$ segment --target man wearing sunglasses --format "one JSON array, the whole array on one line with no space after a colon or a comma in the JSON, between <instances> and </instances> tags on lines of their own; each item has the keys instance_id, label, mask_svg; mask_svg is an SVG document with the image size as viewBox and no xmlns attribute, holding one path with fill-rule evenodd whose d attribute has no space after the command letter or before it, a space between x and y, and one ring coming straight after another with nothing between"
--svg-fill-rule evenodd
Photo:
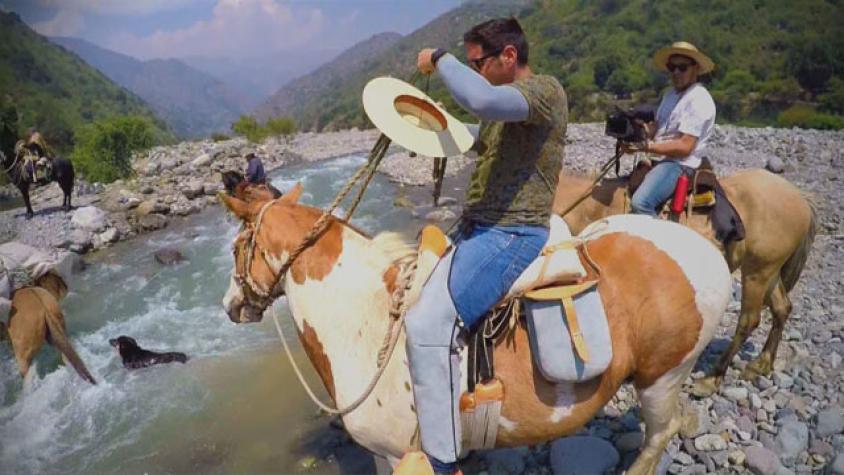
<instances>
[{"instance_id":1,"label":"man wearing sunglasses","mask_svg":"<svg viewBox=\"0 0 844 475\"><path fill-rule=\"evenodd\" d=\"M445 256L426 284L418 301L406 314L407 348L422 447L436 473L455 473L461 438L459 406L460 371L457 353L463 331L477 329L487 311L503 297L521 273L539 254L547 239L553 194L562 162L568 117L567 97L555 77L533 73L528 63L528 43L518 21L512 17L487 21L474 27L463 36L468 66L443 50L425 49L418 54L418 69L425 74L437 72L458 104L480 120L480 127L475 129L477 148L480 154L468 187L460 229L455 238L455 249Z\"/></svg>"},{"instance_id":2,"label":"man wearing sunglasses","mask_svg":"<svg viewBox=\"0 0 844 475\"><path fill-rule=\"evenodd\" d=\"M655 123L644 124L651 140L640 143L622 144L626 153L644 152L663 157L645 177L631 199L632 213L657 216L657 208L672 196L678 177L684 173L689 174L700 166L708 140L714 129L716 110L714 102L708 91L698 80L699 76L711 72L714 68L714 62L688 42L677 42L668 47L660 49L653 58L654 64L660 69L667 72L672 86L664 95L657 111Z\"/></svg>"}]
</instances>

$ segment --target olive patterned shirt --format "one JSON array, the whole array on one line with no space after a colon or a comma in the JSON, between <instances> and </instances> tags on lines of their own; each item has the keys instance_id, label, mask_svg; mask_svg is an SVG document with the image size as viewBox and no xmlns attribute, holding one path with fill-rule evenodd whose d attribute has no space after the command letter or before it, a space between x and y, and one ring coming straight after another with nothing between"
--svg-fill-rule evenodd
<instances>
[{"instance_id":1,"label":"olive patterned shirt","mask_svg":"<svg viewBox=\"0 0 844 475\"><path fill-rule=\"evenodd\" d=\"M563 159L568 116L567 98L564 89L554 77L547 75L535 75L510 84L523 94L529 104L529 115L527 120L522 122L481 122L478 148L482 153L478 160L467 190L463 219L481 223L503 225L548 225L556 186Z\"/></svg>"}]
</instances>

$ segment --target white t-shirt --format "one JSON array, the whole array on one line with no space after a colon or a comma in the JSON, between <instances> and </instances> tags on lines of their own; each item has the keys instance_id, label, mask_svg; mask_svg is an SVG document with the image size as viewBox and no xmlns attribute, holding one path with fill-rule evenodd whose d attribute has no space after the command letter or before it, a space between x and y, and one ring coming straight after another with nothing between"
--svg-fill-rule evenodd
<instances>
[{"instance_id":1,"label":"white t-shirt","mask_svg":"<svg viewBox=\"0 0 844 475\"><path fill-rule=\"evenodd\" d=\"M696 145L689 156L675 160L680 164L693 168L699 167L709 138L714 128L716 111L714 101L705 87L699 83L695 83L680 94L673 87L664 95L657 111L656 117L658 128L654 140L660 142L677 139L684 133L698 138Z\"/></svg>"}]
</instances>

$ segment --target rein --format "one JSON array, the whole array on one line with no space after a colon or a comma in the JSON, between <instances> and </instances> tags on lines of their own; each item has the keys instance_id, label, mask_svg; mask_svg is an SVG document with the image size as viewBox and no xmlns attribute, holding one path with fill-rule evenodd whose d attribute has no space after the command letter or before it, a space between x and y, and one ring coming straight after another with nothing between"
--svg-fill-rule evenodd
<instances>
[{"instance_id":1,"label":"rein","mask_svg":"<svg viewBox=\"0 0 844 475\"><path fill-rule=\"evenodd\" d=\"M4 169L4 174L5 172L8 176L12 170L17 166L19 160L19 156L15 153L13 162L12 163L9 167ZM7 158L4 152L0 151L0 159L2 159L2 163L6 163L5 162Z\"/></svg>"},{"instance_id":2,"label":"rein","mask_svg":"<svg viewBox=\"0 0 844 475\"><path fill-rule=\"evenodd\" d=\"M382 134L371 151L367 163L360 167L346 185L338 194L330 206L323 213L300 243L290 254L279 270L269 290L264 290L255 282L250 273L255 251L257 238L267 210L278 202L280 198L269 201L262 206L257 217L254 230L246 228L240 233L250 232L244 276L236 272L234 278L241 286L246 285L258 296L259 303L267 307L271 306L272 302L284 293L281 281L295 261L305 250L314 244L330 224L333 212L351 191L355 184L363 178L364 180L352 204L343 221L347 223L359 204L366 189L391 142L389 138ZM352 411L361 405L369 396L386 368L400 335L406 309L403 296L411 283L416 270L415 256L412 262L400 262L399 282L391 298L390 323L383 345L379 350L376 371L364 392L352 403L342 408L333 408L320 401L307 383L294 359L277 318L277 313L274 308L272 313L276 329L287 356L300 382L313 402L323 410L331 414L343 415ZM266 259L267 250L262 250Z\"/></svg>"}]
</instances>

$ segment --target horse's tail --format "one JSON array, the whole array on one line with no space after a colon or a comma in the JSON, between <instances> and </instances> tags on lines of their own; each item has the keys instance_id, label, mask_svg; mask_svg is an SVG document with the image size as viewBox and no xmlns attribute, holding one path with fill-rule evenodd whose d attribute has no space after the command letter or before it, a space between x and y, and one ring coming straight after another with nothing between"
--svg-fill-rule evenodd
<instances>
[{"instance_id":1,"label":"horse's tail","mask_svg":"<svg viewBox=\"0 0 844 475\"><path fill-rule=\"evenodd\" d=\"M793 288L799 278L807 260L809 251L814 241L816 234L816 213L814 205L809 201L810 215L810 220L809 227L800 244L784 264L780 272L780 276L787 292Z\"/></svg>"},{"instance_id":2,"label":"horse's tail","mask_svg":"<svg viewBox=\"0 0 844 475\"><path fill-rule=\"evenodd\" d=\"M92 384L96 384L95 380L88 370L81 358L78 355L68 339L61 310L56 300L52 298L43 298L39 294L39 299L42 303L44 307L44 312L49 333L48 338L50 343L60 351L66 361L70 363L82 378Z\"/></svg>"}]
</instances>

